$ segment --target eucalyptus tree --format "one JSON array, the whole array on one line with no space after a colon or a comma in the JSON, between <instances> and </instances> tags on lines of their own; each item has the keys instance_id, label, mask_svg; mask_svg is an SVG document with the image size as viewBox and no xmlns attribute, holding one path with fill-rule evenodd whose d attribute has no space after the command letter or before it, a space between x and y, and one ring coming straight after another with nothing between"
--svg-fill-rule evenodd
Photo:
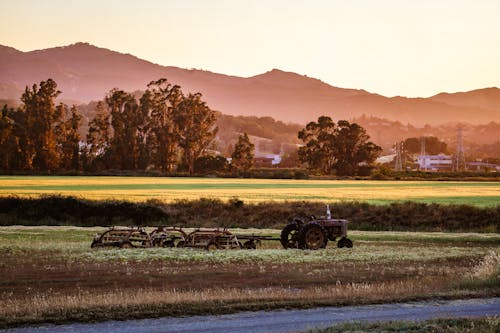
<instances>
[{"instance_id":1,"label":"eucalyptus tree","mask_svg":"<svg viewBox=\"0 0 500 333\"><path fill-rule=\"evenodd\" d=\"M61 93L57 89L57 85L54 80L49 79L46 81L42 81L38 87L35 83L30 90L27 86L21 98L22 104L21 109L26 115L26 128L27 140L25 149L28 159L28 163L34 170L41 171L53 171L57 169L59 165L59 157L57 153L57 141L55 129L56 124L60 122L62 115L56 110L55 99Z\"/></svg>"},{"instance_id":2,"label":"eucalyptus tree","mask_svg":"<svg viewBox=\"0 0 500 333\"><path fill-rule=\"evenodd\" d=\"M176 114L179 113L179 106L182 102L184 97L182 92L180 86L171 84L165 79L160 79L149 84L147 89L140 99L140 103L143 114L148 114L147 128L146 145L151 157L151 162L154 167L162 171L170 172L174 171L178 159L179 129L174 119Z\"/></svg>"},{"instance_id":3,"label":"eucalyptus tree","mask_svg":"<svg viewBox=\"0 0 500 333\"><path fill-rule=\"evenodd\" d=\"M254 155L255 147L248 137L247 133L242 133L244 134L239 135L238 140L235 145L233 153L231 155L232 160L231 161L231 166L239 171L243 171L245 172L249 170L253 166L254 160Z\"/></svg>"},{"instance_id":4,"label":"eucalyptus tree","mask_svg":"<svg viewBox=\"0 0 500 333\"><path fill-rule=\"evenodd\" d=\"M174 122L178 125L179 145L182 150L182 164L186 167L189 174L194 173L194 164L197 158L201 156L214 140L218 130L216 124L216 115L215 111L211 110L205 102L201 98L201 93L190 94L185 97L179 105L179 112L174 114Z\"/></svg>"},{"instance_id":5,"label":"eucalyptus tree","mask_svg":"<svg viewBox=\"0 0 500 333\"><path fill-rule=\"evenodd\" d=\"M142 145L145 144L143 136L141 132L144 131L144 124L146 120L146 116L140 108L134 96L122 90L112 89L105 99L110 111L111 119L112 135L108 151L110 163L110 167L125 170L135 170L139 168L139 164L145 161L140 161Z\"/></svg>"},{"instance_id":6,"label":"eucalyptus tree","mask_svg":"<svg viewBox=\"0 0 500 333\"><path fill-rule=\"evenodd\" d=\"M301 162L306 163L309 169L324 174L330 174L334 172L339 175L353 175L358 173L362 165L368 165L372 163L383 149L370 141L365 129L356 123L350 123L345 120L341 120L336 123L329 117L325 116L318 117L318 122L310 122L298 134L298 138L303 141L304 145L299 148L299 158Z\"/></svg>"},{"instance_id":7,"label":"eucalyptus tree","mask_svg":"<svg viewBox=\"0 0 500 333\"><path fill-rule=\"evenodd\" d=\"M64 104L60 104L57 108L62 114L62 121L57 125L56 130L59 153L60 165L60 169L65 170L80 170L80 135L78 130L81 124L82 117L74 104L69 111L67 106Z\"/></svg>"},{"instance_id":8,"label":"eucalyptus tree","mask_svg":"<svg viewBox=\"0 0 500 333\"><path fill-rule=\"evenodd\" d=\"M106 168L106 154L110 146L111 135L110 120L110 113L106 108L106 104L100 100L95 107L95 116L89 123L88 133L86 137L86 148L87 168L94 170L101 170Z\"/></svg>"},{"instance_id":9,"label":"eucalyptus tree","mask_svg":"<svg viewBox=\"0 0 500 333\"><path fill-rule=\"evenodd\" d=\"M311 170L325 174L330 174L336 162L336 158L333 143L336 133L336 125L330 117L324 116L318 117L318 122L309 122L306 127L298 132L298 138L304 142L304 146L300 147L298 152L300 161L307 164L308 168Z\"/></svg>"}]
</instances>

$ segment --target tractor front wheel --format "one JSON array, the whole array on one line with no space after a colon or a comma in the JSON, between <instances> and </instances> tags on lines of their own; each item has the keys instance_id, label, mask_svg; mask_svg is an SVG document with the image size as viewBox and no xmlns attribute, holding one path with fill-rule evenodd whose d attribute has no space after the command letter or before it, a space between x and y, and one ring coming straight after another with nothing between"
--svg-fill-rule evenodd
<instances>
[{"instance_id":1,"label":"tractor front wheel","mask_svg":"<svg viewBox=\"0 0 500 333\"><path fill-rule=\"evenodd\" d=\"M353 246L353 242L349 239L345 237L343 237L338 241L337 246L340 248L346 247L348 248L352 248Z\"/></svg>"}]
</instances>

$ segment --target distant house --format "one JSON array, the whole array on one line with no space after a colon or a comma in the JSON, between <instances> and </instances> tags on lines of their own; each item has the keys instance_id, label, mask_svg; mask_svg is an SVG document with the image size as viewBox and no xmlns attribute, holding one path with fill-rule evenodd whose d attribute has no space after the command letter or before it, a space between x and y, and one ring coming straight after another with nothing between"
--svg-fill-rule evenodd
<instances>
[{"instance_id":1,"label":"distant house","mask_svg":"<svg viewBox=\"0 0 500 333\"><path fill-rule=\"evenodd\" d=\"M259 168L268 167L272 167L272 159L264 157L255 157L254 160L254 167Z\"/></svg>"},{"instance_id":2,"label":"distant house","mask_svg":"<svg viewBox=\"0 0 500 333\"><path fill-rule=\"evenodd\" d=\"M453 164L452 156L441 154L438 155L418 155L417 161L420 170L432 171L447 170L452 170Z\"/></svg>"},{"instance_id":3,"label":"distant house","mask_svg":"<svg viewBox=\"0 0 500 333\"><path fill-rule=\"evenodd\" d=\"M481 162L475 161L477 162L469 162L467 163L467 167L469 170L482 171L493 171L500 172L500 165L498 165L490 163Z\"/></svg>"},{"instance_id":4,"label":"distant house","mask_svg":"<svg viewBox=\"0 0 500 333\"><path fill-rule=\"evenodd\" d=\"M385 164L393 162L396 157L396 154L391 154L389 155L381 156L376 159L375 163L378 164Z\"/></svg>"},{"instance_id":5,"label":"distant house","mask_svg":"<svg viewBox=\"0 0 500 333\"><path fill-rule=\"evenodd\" d=\"M277 154L266 154L262 156L256 156L254 159L254 166L257 167L272 167L278 165L281 161L281 156Z\"/></svg>"}]
</instances>

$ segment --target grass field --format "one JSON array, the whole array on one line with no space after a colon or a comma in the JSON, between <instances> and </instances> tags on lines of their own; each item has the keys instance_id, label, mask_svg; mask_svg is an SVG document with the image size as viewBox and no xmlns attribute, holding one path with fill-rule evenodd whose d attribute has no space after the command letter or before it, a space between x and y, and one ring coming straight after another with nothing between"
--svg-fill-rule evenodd
<instances>
[{"instance_id":1,"label":"grass field","mask_svg":"<svg viewBox=\"0 0 500 333\"><path fill-rule=\"evenodd\" d=\"M38 196L46 194L59 194L94 199L117 199L135 201L145 201L149 199L157 199L167 201L182 199L195 200L201 198L215 198L226 200L236 197L247 202L308 200L336 202L341 201L364 201L377 204L407 200L429 203L454 204L467 204L479 206L492 206L500 204L500 183L496 182L392 181L276 180L254 179L188 178L142 177L96 177L0 176L0 195Z\"/></svg>"},{"instance_id":2,"label":"grass field","mask_svg":"<svg viewBox=\"0 0 500 333\"><path fill-rule=\"evenodd\" d=\"M388 302L437 297L445 298L500 295L500 234L401 232L352 232L350 236L356 245L351 249L338 249L331 244L323 251L282 250L278 242L268 242L259 250L221 250L209 252L196 249L159 248L139 249L90 249L90 242L95 233L101 232L104 228L52 227L0 227L0 328L31 323L100 320L230 312L279 308ZM257 233L276 236L280 231L271 229L232 230L236 233Z\"/></svg>"}]
</instances>

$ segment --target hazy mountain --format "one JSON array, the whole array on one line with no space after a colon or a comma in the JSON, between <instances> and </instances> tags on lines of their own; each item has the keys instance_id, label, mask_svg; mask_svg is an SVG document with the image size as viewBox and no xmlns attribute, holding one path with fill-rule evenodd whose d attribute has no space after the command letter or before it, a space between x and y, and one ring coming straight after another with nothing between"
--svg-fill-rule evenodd
<instances>
[{"instance_id":1,"label":"hazy mountain","mask_svg":"<svg viewBox=\"0 0 500 333\"><path fill-rule=\"evenodd\" d=\"M484 109L493 111L500 112L500 89L495 87L480 89L467 92L449 93L441 93L429 98L435 101L442 102L450 105L457 106L479 107Z\"/></svg>"},{"instance_id":2,"label":"hazy mountain","mask_svg":"<svg viewBox=\"0 0 500 333\"><path fill-rule=\"evenodd\" d=\"M181 85L184 91L202 92L205 99L212 108L231 115L271 116L280 120L304 124L309 121L314 120L320 115L330 115L334 118L350 119L366 114L420 125L462 121L460 122L481 123L500 120L500 88L490 88L461 93L450 94L442 93L429 98L386 97L361 90L337 88L316 79L294 73L274 69L261 75L245 78L214 73L206 71L158 65L127 54L123 54L84 43L78 43L72 45L28 52L22 52L10 47L0 46L0 98L18 98L25 86L50 78L55 79L63 93L62 98L69 100L87 101L102 99L109 90L116 87L129 91L145 89L146 83L165 76L170 82Z\"/></svg>"}]
</instances>

